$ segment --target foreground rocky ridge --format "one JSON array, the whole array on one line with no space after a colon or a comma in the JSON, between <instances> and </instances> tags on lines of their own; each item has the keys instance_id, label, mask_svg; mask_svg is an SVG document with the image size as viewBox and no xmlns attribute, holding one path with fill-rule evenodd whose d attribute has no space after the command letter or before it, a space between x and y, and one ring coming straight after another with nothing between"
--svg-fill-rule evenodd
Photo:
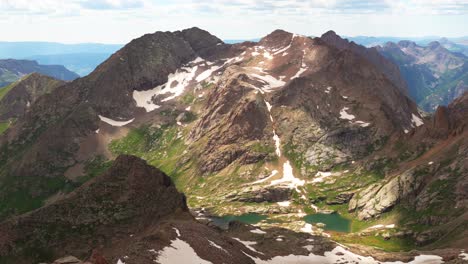
<instances>
[{"instance_id":1,"label":"foreground rocky ridge","mask_svg":"<svg viewBox=\"0 0 468 264\"><path fill-rule=\"evenodd\" d=\"M59 200L39 209L4 222L0 223L1 236L0 241L0 263L38 263L51 262L55 264L72 263L89 263L93 264L114 263L161 263L295 263L300 260L309 263L341 263L345 261L359 262L364 259L368 263L382 263L370 257L362 257L322 237L315 237L305 233L296 233L278 228L263 230L235 222L231 222L226 232L196 222L188 212L184 195L178 192L169 177L157 169L148 165L141 159L131 156L119 156L108 170L68 195ZM381 261L400 259L406 261L414 259L415 263L424 263L424 259L438 264L443 257L413 253L394 256L375 253ZM458 251L437 251L447 260L459 260Z\"/></svg>"},{"instance_id":2,"label":"foreground rocky ridge","mask_svg":"<svg viewBox=\"0 0 468 264\"><path fill-rule=\"evenodd\" d=\"M386 73L355 49L338 48L321 38L313 39L279 30L273 32L257 43L249 42L229 46L203 30L194 28L182 31L149 34L133 41L115 54L88 76L61 87L32 104L30 111L2 136L0 195L7 205L0 208L0 214L5 217L31 210L54 200L92 178L119 154L134 154L159 167L174 179L179 188L187 194L189 206L206 208L215 214L241 214L253 212L269 214L274 221L264 226L279 226L316 235L330 235L318 226L309 226L303 221L306 213L337 211L350 217L362 226L353 234L332 236L342 242L359 241L364 243L374 236L379 237L387 233L379 231L366 232L371 236L353 236L374 224L397 224L389 243L411 245L397 250L406 250L416 246L437 242L441 236L420 240L426 231L444 227L441 218L434 222L431 217L442 211L424 211L426 218L415 215L406 223L407 212L415 209L412 199L430 186L434 171L425 171L429 161L422 158L433 153L451 152L452 162L439 161L436 173L442 173L455 182L443 186L443 192L431 192L434 202L441 198L446 205L454 199L464 201L465 193L461 184L467 173L462 167L463 159L452 153L463 153L466 144L463 129L448 138L443 128L459 127L466 112L454 106L448 108L457 118L444 118L443 110L432 120L421 113L414 102L409 99ZM466 222L458 214L467 210L463 201L460 208L444 216L449 223L456 218L461 229ZM461 190L454 197L444 198L445 192L453 189ZM453 237L454 246L461 247L460 237ZM458 149L449 151L444 142L449 142ZM25 198L20 207L15 203L17 196ZM432 224L421 228L420 218ZM446 247L449 242L443 241L436 247ZM399 222L387 223L386 216ZM443 129L437 133L432 123Z\"/></svg>"}]
</instances>

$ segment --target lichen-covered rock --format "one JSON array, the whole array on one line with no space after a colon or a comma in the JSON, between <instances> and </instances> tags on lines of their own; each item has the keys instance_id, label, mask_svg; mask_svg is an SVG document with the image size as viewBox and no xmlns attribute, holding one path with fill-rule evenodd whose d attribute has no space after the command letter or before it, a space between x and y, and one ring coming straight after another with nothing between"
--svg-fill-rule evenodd
<instances>
[{"instance_id":1,"label":"lichen-covered rock","mask_svg":"<svg viewBox=\"0 0 468 264\"><path fill-rule=\"evenodd\" d=\"M374 184L355 195L350 202L348 209L351 211L359 210L357 214L359 219L367 219L376 217L394 207L398 202L406 197L420 186L421 182L414 174L414 170L409 170L393 178L384 184Z\"/></svg>"}]
</instances>

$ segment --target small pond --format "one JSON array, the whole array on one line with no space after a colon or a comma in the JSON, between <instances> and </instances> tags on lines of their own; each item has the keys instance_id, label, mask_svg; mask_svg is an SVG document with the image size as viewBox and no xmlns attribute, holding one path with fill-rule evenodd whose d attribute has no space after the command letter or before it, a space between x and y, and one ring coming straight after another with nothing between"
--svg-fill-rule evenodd
<instances>
[{"instance_id":1,"label":"small pond","mask_svg":"<svg viewBox=\"0 0 468 264\"><path fill-rule=\"evenodd\" d=\"M304 217L305 222L312 224L322 223L325 224L324 230L327 230L341 232L346 232L346 233L350 232L351 227L350 229L351 224L350 220L345 218L340 215L336 213L328 214L323 214L317 213L319 214L311 214Z\"/></svg>"}]
</instances>

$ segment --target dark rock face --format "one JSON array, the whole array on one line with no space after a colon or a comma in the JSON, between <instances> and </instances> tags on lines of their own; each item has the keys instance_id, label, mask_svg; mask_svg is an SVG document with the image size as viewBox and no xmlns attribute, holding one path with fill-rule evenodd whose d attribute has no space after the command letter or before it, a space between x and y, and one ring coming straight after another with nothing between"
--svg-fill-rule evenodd
<instances>
[{"instance_id":1,"label":"dark rock face","mask_svg":"<svg viewBox=\"0 0 468 264\"><path fill-rule=\"evenodd\" d=\"M64 198L50 205L37 210L29 214L23 215L0 224L0 228L2 235L0 239L0 256L22 256L26 252L30 252L29 257L40 257L39 252L43 251L55 256L70 252L79 257L87 256L92 249L112 239L119 230L126 230L126 232L135 232L170 215L178 214L189 215L184 195L178 192L170 178L157 169L148 165L141 159L131 156L119 156L108 171L87 183Z\"/></svg>"},{"instance_id":2,"label":"dark rock face","mask_svg":"<svg viewBox=\"0 0 468 264\"><path fill-rule=\"evenodd\" d=\"M37 73L33 73L14 84L14 86L0 101L0 120L7 120L11 118L18 118L24 115L30 106L32 104L42 95L50 93L56 88L65 84L65 82L46 76Z\"/></svg>"},{"instance_id":3,"label":"dark rock face","mask_svg":"<svg viewBox=\"0 0 468 264\"><path fill-rule=\"evenodd\" d=\"M256 186L258 187L249 188L242 191L238 193L231 194L226 196L226 200L227 199L231 201L250 202L256 203L269 202L278 202L290 200L293 190L287 186L281 187L282 186L276 187L267 187L265 188Z\"/></svg>"},{"instance_id":4,"label":"dark rock face","mask_svg":"<svg viewBox=\"0 0 468 264\"><path fill-rule=\"evenodd\" d=\"M52 77L56 79L67 81L73 80L80 77L77 74L68 70L64 66L58 65L39 65L36 61L22 60L7 59L5 60L0 60L0 87L2 87L20 78L26 74L29 74L35 72ZM9 82L2 81L5 74L13 75L16 76L16 79Z\"/></svg>"}]
</instances>

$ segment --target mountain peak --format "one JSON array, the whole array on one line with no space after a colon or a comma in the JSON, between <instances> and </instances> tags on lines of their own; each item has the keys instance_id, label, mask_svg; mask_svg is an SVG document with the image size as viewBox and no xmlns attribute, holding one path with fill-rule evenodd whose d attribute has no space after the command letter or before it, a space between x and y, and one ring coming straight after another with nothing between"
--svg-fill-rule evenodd
<instances>
[{"instance_id":1,"label":"mountain peak","mask_svg":"<svg viewBox=\"0 0 468 264\"><path fill-rule=\"evenodd\" d=\"M207 31L199 28L197 27L193 27L181 31L181 34L184 39L189 42L195 52L199 52L211 47L215 46L218 44L223 43L223 41L211 34Z\"/></svg>"},{"instance_id":2,"label":"mountain peak","mask_svg":"<svg viewBox=\"0 0 468 264\"><path fill-rule=\"evenodd\" d=\"M438 41L433 41L428 44L428 48L434 50L432 49L436 49L442 46L441 45Z\"/></svg>"},{"instance_id":3,"label":"mountain peak","mask_svg":"<svg viewBox=\"0 0 468 264\"><path fill-rule=\"evenodd\" d=\"M323 34L322 33L322 37L328 37L335 36L333 37L338 37L342 38L337 34L336 33L336 32L332 30L330 30L328 31Z\"/></svg>"},{"instance_id":4,"label":"mountain peak","mask_svg":"<svg viewBox=\"0 0 468 264\"><path fill-rule=\"evenodd\" d=\"M259 43L262 46L267 47L286 46L290 43L292 38L295 34L279 29L277 29L261 39Z\"/></svg>"},{"instance_id":5,"label":"mountain peak","mask_svg":"<svg viewBox=\"0 0 468 264\"><path fill-rule=\"evenodd\" d=\"M398 42L398 46L403 47L413 47L418 45L415 42L407 40L402 40Z\"/></svg>"}]
</instances>

